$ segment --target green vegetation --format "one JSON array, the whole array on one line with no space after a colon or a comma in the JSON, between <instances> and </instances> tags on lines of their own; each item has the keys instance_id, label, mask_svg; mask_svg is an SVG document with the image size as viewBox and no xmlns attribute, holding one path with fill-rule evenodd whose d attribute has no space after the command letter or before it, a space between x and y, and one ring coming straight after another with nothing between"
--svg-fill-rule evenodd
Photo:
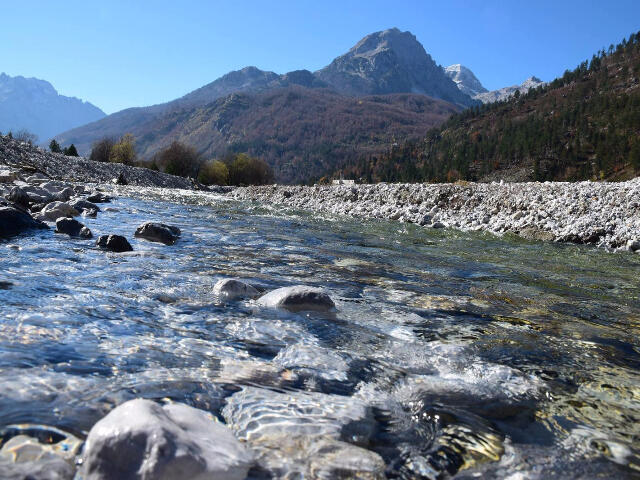
<instances>
[{"instance_id":1,"label":"green vegetation","mask_svg":"<svg viewBox=\"0 0 640 480\"><path fill-rule=\"evenodd\" d=\"M62 150L58 142L54 139L52 139L49 145L49 148L52 153L62 153Z\"/></svg>"},{"instance_id":2,"label":"green vegetation","mask_svg":"<svg viewBox=\"0 0 640 480\"><path fill-rule=\"evenodd\" d=\"M214 161L208 162L203 165L198 176L198 181L207 185L228 185L229 181L229 170L227 166L224 162L215 159Z\"/></svg>"},{"instance_id":3,"label":"green vegetation","mask_svg":"<svg viewBox=\"0 0 640 480\"><path fill-rule=\"evenodd\" d=\"M129 134L125 134L118 142L113 145L109 155L109 162L120 163L131 166L135 164L137 156L135 149L135 141L133 135Z\"/></svg>"},{"instance_id":4,"label":"green vegetation","mask_svg":"<svg viewBox=\"0 0 640 480\"><path fill-rule=\"evenodd\" d=\"M78 157L79 155L76 148L74 144L72 144L68 147L65 147L62 151L63 154L67 156L71 156Z\"/></svg>"},{"instance_id":5,"label":"green vegetation","mask_svg":"<svg viewBox=\"0 0 640 480\"><path fill-rule=\"evenodd\" d=\"M621 179L636 175L640 167L640 33L635 33L607 51L602 50L587 61L545 86L515 95L508 100L471 108L451 117L441 126L430 130L423 141L406 143L394 147L385 154L362 157L357 162L342 169L345 175L369 181L454 181L459 179L474 180L510 175L523 179L549 180Z\"/></svg>"}]
</instances>

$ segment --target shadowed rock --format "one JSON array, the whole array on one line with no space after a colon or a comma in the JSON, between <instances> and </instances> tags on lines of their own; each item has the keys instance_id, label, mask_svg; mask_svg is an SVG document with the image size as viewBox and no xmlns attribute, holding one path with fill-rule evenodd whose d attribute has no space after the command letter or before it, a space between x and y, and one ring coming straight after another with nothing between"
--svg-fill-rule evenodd
<instances>
[{"instance_id":1,"label":"shadowed rock","mask_svg":"<svg viewBox=\"0 0 640 480\"><path fill-rule=\"evenodd\" d=\"M335 309L335 305L333 301L325 291L321 289L305 286L293 286L291 287L285 287L274 290L264 295L258 299L258 304L267 307L280 308L292 311L303 311L307 310L318 311L329 311Z\"/></svg>"},{"instance_id":2,"label":"shadowed rock","mask_svg":"<svg viewBox=\"0 0 640 480\"><path fill-rule=\"evenodd\" d=\"M135 236L150 241L162 243L169 245L173 245L181 234L180 230L178 227L166 225L161 223L147 222L136 228Z\"/></svg>"},{"instance_id":3,"label":"shadowed rock","mask_svg":"<svg viewBox=\"0 0 640 480\"><path fill-rule=\"evenodd\" d=\"M21 188L17 186L14 186L6 197L8 200L24 207L28 207L30 202L30 198L28 194Z\"/></svg>"},{"instance_id":4,"label":"shadowed rock","mask_svg":"<svg viewBox=\"0 0 640 480\"><path fill-rule=\"evenodd\" d=\"M98 203L107 203L111 201L111 197L102 193L98 192L95 193L87 197L87 201L89 202Z\"/></svg>"},{"instance_id":5,"label":"shadowed rock","mask_svg":"<svg viewBox=\"0 0 640 480\"><path fill-rule=\"evenodd\" d=\"M4 206L0 204L0 238L6 238L17 235L23 232L33 229L48 229L47 225L31 217L28 213L13 206Z\"/></svg>"},{"instance_id":6,"label":"shadowed rock","mask_svg":"<svg viewBox=\"0 0 640 480\"><path fill-rule=\"evenodd\" d=\"M103 235L99 237L96 243L97 246L103 249L119 253L122 252L133 251L133 249L128 241L125 237L118 235Z\"/></svg>"},{"instance_id":7,"label":"shadowed rock","mask_svg":"<svg viewBox=\"0 0 640 480\"><path fill-rule=\"evenodd\" d=\"M128 479L163 480L181 480L185 479L200 480L211 479L240 480L245 478L253 461L252 454L238 441L227 427L213 421L206 412L178 403L161 406L149 400L137 399L122 404L94 425L89 433L85 447L82 475L85 480Z\"/></svg>"},{"instance_id":8,"label":"shadowed rock","mask_svg":"<svg viewBox=\"0 0 640 480\"><path fill-rule=\"evenodd\" d=\"M79 237L84 239L88 239L92 238L92 234L90 230L81 223L74 219L64 217L56 219L56 228L55 233L61 233L66 234L73 237Z\"/></svg>"}]
</instances>

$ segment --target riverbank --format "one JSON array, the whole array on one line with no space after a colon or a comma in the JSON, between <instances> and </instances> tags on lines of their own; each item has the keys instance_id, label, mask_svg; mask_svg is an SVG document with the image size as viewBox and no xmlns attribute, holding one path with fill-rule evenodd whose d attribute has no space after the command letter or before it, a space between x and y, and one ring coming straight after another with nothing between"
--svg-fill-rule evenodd
<instances>
[{"instance_id":1,"label":"riverbank","mask_svg":"<svg viewBox=\"0 0 640 480\"><path fill-rule=\"evenodd\" d=\"M611 249L629 250L640 252L640 177L630 181L617 183L597 182L565 183L561 182L433 184L389 184L322 186L270 186L237 188L229 194L235 199L282 205L287 207L360 217L386 219L412 223L431 228L454 228L466 231L485 231L497 234L512 233L534 240L590 244Z\"/></svg>"},{"instance_id":2,"label":"riverbank","mask_svg":"<svg viewBox=\"0 0 640 480\"><path fill-rule=\"evenodd\" d=\"M68 182L100 184L117 182L134 186L188 189L201 189L203 186L187 178L167 174L153 170L116 163L107 163L91 161L81 157L72 157L49 152L38 147L0 135L0 172L5 172L0 175L9 175L26 177L35 173L40 173L53 180ZM3 181L11 180L8 178Z\"/></svg>"}]
</instances>

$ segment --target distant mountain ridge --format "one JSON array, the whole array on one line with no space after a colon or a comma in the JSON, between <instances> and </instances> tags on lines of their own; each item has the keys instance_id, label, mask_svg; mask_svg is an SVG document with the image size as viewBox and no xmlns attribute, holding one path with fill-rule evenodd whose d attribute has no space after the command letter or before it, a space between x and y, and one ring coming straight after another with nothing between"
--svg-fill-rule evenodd
<instances>
[{"instance_id":1,"label":"distant mountain ridge","mask_svg":"<svg viewBox=\"0 0 640 480\"><path fill-rule=\"evenodd\" d=\"M500 89L479 94L473 97L485 103L491 103L508 99L510 96L514 95L517 90L522 94L527 93L530 89L545 85L547 84L535 76L531 76L519 85L508 86Z\"/></svg>"},{"instance_id":2,"label":"distant mountain ridge","mask_svg":"<svg viewBox=\"0 0 640 480\"><path fill-rule=\"evenodd\" d=\"M77 98L60 95L49 82L34 78L27 78L20 76L13 77L0 72L0 131L5 132L25 129L37 135L40 142L45 142L58 133L102 118L106 115L102 110L88 102L83 101Z\"/></svg>"},{"instance_id":3,"label":"distant mountain ridge","mask_svg":"<svg viewBox=\"0 0 640 480\"><path fill-rule=\"evenodd\" d=\"M522 84L505 87L492 91L488 91L480 82L472 71L468 68L460 64L454 64L445 68L445 72L456 84L460 90L474 99L478 100L485 104L505 100L514 95L517 90L522 94L526 93L532 88L536 88L547 84L535 76L528 77Z\"/></svg>"}]
</instances>

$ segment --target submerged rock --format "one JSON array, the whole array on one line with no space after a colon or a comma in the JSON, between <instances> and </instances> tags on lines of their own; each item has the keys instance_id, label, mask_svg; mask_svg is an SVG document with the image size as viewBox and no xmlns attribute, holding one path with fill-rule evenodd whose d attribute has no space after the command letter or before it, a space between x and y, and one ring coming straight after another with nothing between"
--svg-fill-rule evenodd
<instances>
[{"instance_id":1,"label":"submerged rock","mask_svg":"<svg viewBox=\"0 0 640 480\"><path fill-rule=\"evenodd\" d=\"M308 310L317 311L329 311L335 309L335 304L328 294L323 289L299 285L301 286L284 287L274 290L262 296L257 301L259 305L274 308L280 308L295 312Z\"/></svg>"},{"instance_id":2,"label":"submerged rock","mask_svg":"<svg viewBox=\"0 0 640 480\"><path fill-rule=\"evenodd\" d=\"M45 221L55 221L61 217L71 217L78 216L80 213L70 205L68 203L56 201L48 204L37 214L35 216L38 220Z\"/></svg>"},{"instance_id":3,"label":"submerged rock","mask_svg":"<svg viewBox=\"0 0 640 480\"><path fill-rule=\"evenodd\" d=\"M259 291L250 285L237 279L222 279L217 282L213 288L213 294L223 297L229 300L239 298L255 297L255 296L259 295Z\"/></svg>"},{"instance_id":4,"label":"submerged rock","mask_svg":"<svg viewBox=\"0 0 640 480\"><path fill-rule=\"evenodd\" d=\"M9 425L0 431L0 437L6 440L0 450L0 478L40 480L71 480L74 475L74 460L83 442L74 436L56 428L43 425L21 424L19 425Z\"/></svg>"},{"instance_id":5,"label":"submerged rock","mask_svg":"<svg viewBox=\"0 0 640 480\"><path fill-rule=\"evenodd\" d=\"M180 229L178 227L166 225L161 223L147 222L136 228L135 236L150 241L162 243L168 245L172 245L180 237L181 233Z\"/></svg>"},{"instance_id":6,"label":"submerged rock","mask_svg":"<svg viewBox=\"0 0 640 480\"><path fill-rule=\"evenodd\" d=\"M334 478L348 478L354 480L386 480L385 470L386 466L384 460L376 453L344 442L332 441L324 441L314 446L310 459L307 471L309 478L327 479Z\"/></svg>"},{"instance_id":7,"label":"submerged rock","mask_svg":"<svg viewBox=\"0 0 640 480\"><path fill-rule=\"evenodd\" d=\"M94 425L89 433L84 450L82 473L84 480L131 479L160 480L176 480L191 479L195 480L216 479L240 480L245 478L253 460L252 454L238 441L227 427L212 420L208 413L180 403L161 406L149 400L137 399L122 404Z\"/></svg>"},{"instance_id":8,"label":"submerged rock","mask_svg":"<svg viewBox=\"0 0 640 480\"><path fill-rule=\"evenodd\" d=\"M124 236L116 235L110 234L112 235L103 235L99 237L96 243L97 246L103 249L119 253L122 252L133 251L132 247L128 241Z\"/></svg>"},{"instance_id":9,"label":"submerged rock","mask_svg":"<svg viewBox=\"0 0 640 480\"><path fill-rule=\"evenodd\" d=\"M34 219L31 215L24 211L12 206L2 206L0 203L0 238L6 238L17 235L23 232L33 229L48 229L47 225Z\"/></svg>"},{"instance_id":10,"label":"submerged rock","mask_svg":"<svg viewBox=\"0 0 640 480\"><path fill-rule=\"evenodd\" d=\"M73 237L79 237L84 239L88 239L92 238L92 232L86 227L81 223L74 219L64 217L56 219L56 228L55 233L61 233L66 234Z\"/></svg>"}]
</instances>

